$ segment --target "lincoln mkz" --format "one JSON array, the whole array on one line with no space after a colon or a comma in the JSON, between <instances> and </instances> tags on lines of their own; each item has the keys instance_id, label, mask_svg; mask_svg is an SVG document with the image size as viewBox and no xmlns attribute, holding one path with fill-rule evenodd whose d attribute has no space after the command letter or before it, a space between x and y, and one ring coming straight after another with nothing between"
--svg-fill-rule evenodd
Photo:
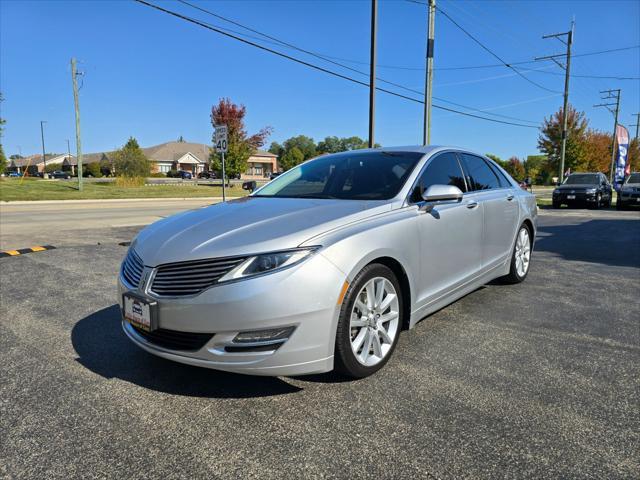
<instances>
[{"instance_id":1,"label":"lincoln mkz","mask_svg":"<svg viewBox=\"0 0 640 480\"><path fill-rule=\"evenodd\" d=\"M454 148L429 146L361 150L323 156L306 162L282 174L247 197L168 217L142 230L134 240L122 264L118 281L123 330L132 342L152 354L186 364L254 375L297 375L335 370L357 379L375 373L391 358L402 330L412 329L419 320L500 276L510 283L522 282L528 274L536 228L537 209L534 197L522 189L504 170L486 157Z\"/></svg>"}]
</instances>

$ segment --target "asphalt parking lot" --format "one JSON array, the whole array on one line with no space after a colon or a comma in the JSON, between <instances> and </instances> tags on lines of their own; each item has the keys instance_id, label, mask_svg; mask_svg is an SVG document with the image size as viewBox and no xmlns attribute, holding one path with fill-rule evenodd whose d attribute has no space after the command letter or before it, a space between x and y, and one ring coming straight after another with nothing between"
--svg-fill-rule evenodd
<instances>
[{"instance_id":1,"label":"asphalt parking lot","mask_svg":"<svg viewBox=\"0 0 640 480\"><path fill-rule=\"evenodd\" d=\"M127 341L120 329L118 308L115 304L115 277L126 248L117 243L131 239L139 227L108 228L100 245L72 241L84 235L77 229L56 250L0 259L0 476L8 478L316 478L640 478L640 334L638 304L640 297L640 212L543 211L529 278L521 285L490 284L431 316L401 336L399 346L389 364L372 378L346 382L330 374L295 378L246 377L175 364L146 354Z\"/></svg>"}]
</instances>

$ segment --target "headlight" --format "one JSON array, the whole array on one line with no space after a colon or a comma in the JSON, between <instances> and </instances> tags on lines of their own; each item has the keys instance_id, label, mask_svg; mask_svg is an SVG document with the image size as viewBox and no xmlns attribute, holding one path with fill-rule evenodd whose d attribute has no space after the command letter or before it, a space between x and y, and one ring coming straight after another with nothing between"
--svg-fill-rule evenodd
<instances>
[{"instance_id":1,"label":"headlight","mask_svg":"<svg viewBox=\"0 0 640 480\"><path fill-rule=\"evenodd\" d=\"M294 249L280 252L274 252L262 254L250 257L230 271L217 281L221 283L226 281L241 279L272 272L293 266L299 263L314 253L319 247Z\"/></svg>"},{"instance_id":2,"label":"headlight","mask_svg":"<svg viewBox=\"0 0 640 480\"><path fill-rule=\"evenodd\" d=\"M596 192L596 188L588 188L587 190L586 188L586 193L589 194L595 194Z\"/></svg>"}]
</instances>

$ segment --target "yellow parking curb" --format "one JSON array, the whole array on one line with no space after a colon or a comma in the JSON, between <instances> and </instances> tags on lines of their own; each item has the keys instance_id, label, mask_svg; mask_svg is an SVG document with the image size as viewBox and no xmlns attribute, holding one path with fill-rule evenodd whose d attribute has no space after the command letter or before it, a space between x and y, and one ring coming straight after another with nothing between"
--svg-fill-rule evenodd
<instances>
[{"instance_id":1,"label":"yellow parking curb","mask_svg":"<svg viewBox=\"0 0 640 480\"><path fill-rule=\"evenodd\" d=\"M44 246L36 246L28 248L19 249L13 250L0 251L0 258L4 257L13 256L17 256L29 253L36 252L44 251L49 250L57 248L48 244Z\"/></svg>"}]
</instances>

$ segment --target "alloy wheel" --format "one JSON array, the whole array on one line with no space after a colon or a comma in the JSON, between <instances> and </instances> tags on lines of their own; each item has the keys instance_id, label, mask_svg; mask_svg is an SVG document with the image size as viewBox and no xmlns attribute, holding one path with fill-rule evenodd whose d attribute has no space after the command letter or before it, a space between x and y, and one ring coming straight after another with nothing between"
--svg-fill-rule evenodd
<instances>
[{"instance_id":1,"label":"alloy wheel","mask_svg":"<svg viewBox=\"0 0 640 480\"><path fill-rule=\"evenodd\" d=\"M515 251L515 256L516 272L520 277L524 277L528 270L530 261L531 249L530 239L528 230L526 227L522 227L517 237Z\"/></svg>"},{"instance_id":2,"label":"alloy wheel","mask_svg":"<svg viewBox=\"0 0 640 480\"><path fill-rule=\"evenodd\" d=\"M357 296L351 311L349 327L351 348L355 357L360 364L369 367L376 365L384 359L391 350L399 330L399 302L396 290L391 282L383 277L374 277L363 286Z\"/></svg>"}]
</instances>

